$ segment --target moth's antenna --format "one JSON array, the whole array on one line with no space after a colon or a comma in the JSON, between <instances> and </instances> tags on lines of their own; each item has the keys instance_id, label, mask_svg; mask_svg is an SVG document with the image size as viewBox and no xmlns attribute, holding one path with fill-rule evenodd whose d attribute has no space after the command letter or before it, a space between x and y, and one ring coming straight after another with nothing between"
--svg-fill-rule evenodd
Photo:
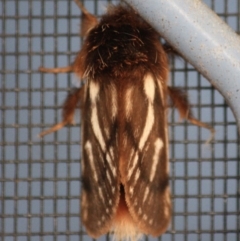
<instances>
[{"instance_id":1,"label":"moth's antenna","mask_svg":"<svg viewBox=\"0 0 240 241\"><path fill-rule=\"evenodd\" d=\"M86 15L90 14L87 10L79 0L74 0L74 1L77 5L84 15Z\"/></svg>"},{"instance_id":2,"label":"moth's antenna","mask_svg":"<svg viewBox=\"0 0 240 241\"><path fill-rule=\"evenodd\" d=\"M82 36L86 36L91 29L97 25L98 21L96 17L90 13L88 11L79 0L74 0L74 1L82 12L82 16L81 29L81 34Z\"/></svg>"}]
</instances>

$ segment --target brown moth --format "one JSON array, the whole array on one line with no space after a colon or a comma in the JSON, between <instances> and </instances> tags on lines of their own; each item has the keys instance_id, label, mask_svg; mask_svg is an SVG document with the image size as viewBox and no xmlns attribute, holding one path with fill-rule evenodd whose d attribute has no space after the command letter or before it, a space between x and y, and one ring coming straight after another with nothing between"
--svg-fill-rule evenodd
<instances>
[{"instance_id":1,"label":"brown moth","mask_svg":"<svg viewBox=\"0 0 240 241\"><path fill-rule=\"evenodd\" d=\"M190 110L190 106L186 96L180 89L167 86L169 68L166 50L159 41L159 35L135 10L124 4L109 7L108 11L99 21L84 8L79 1L74 0L83 12L82 25L82 34L86 37L82 48L72 65L62 68L40 68L40 71L54 73L73 72L84 80L84 85L79 89L75 89L67 98L63 107L63 121L43 132L39 136L43 136L59 129L73 121L75 109L80 105L82 114L82 160L81 164L82 176L81 215L82 221L89 235L96 238L108 232L113 232L116 240L136 240L141 233L149 235L158 236L165 232L168 227L171 216L171 203L168 176L168 128L167 121L168 97L179 111L181 118L185 118L197 125L212 130L210 126L194 118Z\"/></svg>"}]
</instances>

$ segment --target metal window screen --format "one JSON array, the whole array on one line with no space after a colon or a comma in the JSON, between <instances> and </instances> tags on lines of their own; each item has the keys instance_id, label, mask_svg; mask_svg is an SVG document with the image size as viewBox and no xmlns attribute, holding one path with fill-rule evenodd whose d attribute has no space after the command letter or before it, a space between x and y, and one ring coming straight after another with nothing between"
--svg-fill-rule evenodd
<instances>
[{"instance_id":1,"label":"metal window screen","mask_svg":"<svg viewBox=\"0 0 240 241\"><path fill-rule=\"evenodd\" d=\"M0 145L0 241L16 241L89 240L79 220L80 175L80 127L78 115L76 115L76 125L67 127L42 139L38 139L38 133L61 120L61 105L74 82L77 83L77 78L72 74L43 74L38 72L38 66L52 67L67 66L72 62L81 45L79 34L80 11L72 0L0 0L0 27L1 31L0 53L0 124L1 128ZM188 92L195 116L203 121L211 124L216 130L215 139L208 145L204 144L210 135L208 130L202 129L184 121L179 123L179 118L175 111L170 111L169 117L170 145L170 175L173 211L172 222L167 232L159 239L163 241L173 240L182 241L202 240L207 241L240 241L240 200L239 141L236 123L232 113L221 95L189 64L178 58L171 61L172 68L170 81L171 85L184 87ZM238 33L240 29L240 0L203 0L212 9ZM90 12L100 15L105 12L105 7L110 1L85 0L84 4ZM109 236L103 236L100 240L106 240ZM112 1L115 5L119 1Z\"/></svg>"}]
</instances>

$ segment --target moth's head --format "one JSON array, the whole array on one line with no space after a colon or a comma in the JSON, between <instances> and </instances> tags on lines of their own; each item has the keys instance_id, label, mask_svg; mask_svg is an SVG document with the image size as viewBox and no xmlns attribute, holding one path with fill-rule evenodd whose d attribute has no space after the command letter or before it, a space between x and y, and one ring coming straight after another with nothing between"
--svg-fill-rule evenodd
<instances>
[{"instance_id":1,"label":"moth's head","mask_svg":"<svg viewBox=\"0 0 240 241\"><path fill-rule=\"evenodd\" d=\"M147 25L146 23L135 10L128 5L123 3L116 6L114 5L109 5L107 9L107 12L102 16L100 21L98 21L97 17L89 13L82 5L80 6L82 10L81 25L81 36L87 36L91 30L98 26L99 25L111 24L112 25L121 25L126 24L134 26L143 25Z\"/></svg>"},{"instance_id":2,"label":"moth's head","mask_svg":"<svg viewBox=\"0 0 240 241\"><path fill-rule=\"evenodd\" d=\"M110 5L108 6L107 13L103 15L100 22L102 23L100 24L111 24L115 26L119 25L128 24L132 26L136 27L143 24L146 25L146 23L136 11L130 6L122 3L123 4L116 5L118 6Z\"/></svg>"}]
</instances>

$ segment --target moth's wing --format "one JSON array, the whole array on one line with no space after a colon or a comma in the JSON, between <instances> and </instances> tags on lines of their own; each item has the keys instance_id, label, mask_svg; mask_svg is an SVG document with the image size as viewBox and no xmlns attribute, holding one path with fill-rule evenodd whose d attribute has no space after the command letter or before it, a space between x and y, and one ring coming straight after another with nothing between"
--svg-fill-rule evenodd
<instances>
[{"instance_id":1,"label":"moth's wing","mask_svg":"<svg viewBox=\"0 0 240 241\"><path fill-rule=\"evenodd\" d=\"M82 111L83 120L82 121L82 156L83 158L81 167L82 169L82 184L81 211L82 221L89 235L96 238L110 230L113 218L116 212L116 209L119 202L119 191L118 168L117 162L118 158L116 148L117 139L116 134L117 123L116 118L116 114L117 96L115 87L104 83L104 86L99 82L95 82L92 80L88 80L85 89L84 105Z\"/></svg>"},{"instance_id":2,"label":"moth's wing","mask_svg":"<svg viewBox=\"0 0 240 241\"><path fill-rule=\"evenodd\" d=\"M171 213L171 206L168 179L168 137L166 111L166 87L164 81L153 78L151 74L148 74L139 85L126 92L125 98L127 108L126 113L125 141L123 157L122 157L125 162L121 169L121 174L124 178L125 197L131 214L134 220L137 224L141 232L157 236L166 231L169 224ZM128 101L132 101L131 107L127 106Z\"/></svg>"}]
</instances>

